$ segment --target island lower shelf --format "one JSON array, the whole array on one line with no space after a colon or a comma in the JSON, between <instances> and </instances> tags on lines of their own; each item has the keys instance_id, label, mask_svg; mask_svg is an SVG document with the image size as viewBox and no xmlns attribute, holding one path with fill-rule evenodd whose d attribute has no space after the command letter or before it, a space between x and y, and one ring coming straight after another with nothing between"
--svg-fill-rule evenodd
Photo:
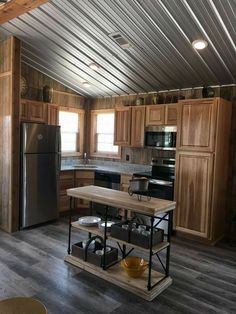
<instances>
[{"instance_id":1,"label":"island lower shelf","mask_svg":"<svg viewBox=\"0 0 236 314\"><path fill-rule=\"evenodd\" d=\"M78 258L68 254L65 258L65 261L71 264L87 271L88 272L93 274L103 279L129 291L149 301L153 300L153 299L169 286L172 284L172 280L169 276L164 279L165 275L156 271L152 270L152 277L153 283L160 283L151 290L149 292L147 289L147 270L142 277L138 278L132 278L127 275L121 267L120 264L116 264L105 271L101 268L94 265L86 262Z\"/></svg>"}]
</instances>

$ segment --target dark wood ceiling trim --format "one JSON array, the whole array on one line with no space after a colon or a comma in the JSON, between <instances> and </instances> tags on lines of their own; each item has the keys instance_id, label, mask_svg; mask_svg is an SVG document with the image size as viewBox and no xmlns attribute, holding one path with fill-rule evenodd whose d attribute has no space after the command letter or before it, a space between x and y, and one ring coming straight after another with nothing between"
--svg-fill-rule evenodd
<instances>
[{"instance_id":1,"label":"dark wood ceiling trim","mask_svg":"<svg viewBox=\"0 0 236 314\"><path fill-rule=\"evenodd\" d=\"M0 7L0 24L2 24L7 22L12 19L37 7L43 4L48 2L50 0L12 0L1 6Z\"/></svg>"}]
</instances>

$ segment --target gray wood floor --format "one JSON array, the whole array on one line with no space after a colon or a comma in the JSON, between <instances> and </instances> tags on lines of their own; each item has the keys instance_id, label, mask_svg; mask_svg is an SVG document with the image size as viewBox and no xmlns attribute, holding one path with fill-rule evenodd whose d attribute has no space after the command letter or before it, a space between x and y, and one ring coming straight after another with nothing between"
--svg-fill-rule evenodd
<instances>
[{"instance_id":1,"label":"gray wood floor","mask_svg":"<svg viewBox=\"0 0 236 314\"><path fill-rule=\"evenodd\" d=\"M68 229L65 217L57 222L10 235L0 231L0 299L16 296L32 296L42 301L46 306L49 312L54 314L63 313L111 313L115 314L122 313L163 313L167 314L176 313L192 313L196 314L215 313L223 314L230 313L236 313L236 249L222 244L216 248L174 238L171 249L171 263L170 270L174 283L152 302L148 302L120 288L83 271L64 262L63 259L66 254ZM85 234L74 232L72 242L85 238Z\"/></svg>"}]
</instances>

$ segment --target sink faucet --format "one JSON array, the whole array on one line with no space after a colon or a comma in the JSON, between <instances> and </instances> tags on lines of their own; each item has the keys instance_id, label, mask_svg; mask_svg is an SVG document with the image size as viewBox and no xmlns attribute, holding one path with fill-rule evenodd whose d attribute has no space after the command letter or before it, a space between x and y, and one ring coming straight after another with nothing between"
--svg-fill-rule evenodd
<instances>
[{"instance_id":1,"label":"sink faucet","mask_svg":"<svg viewBox=\"0 0 236 314\"><path fill-rule=\"evenodd\" d=\"M87 153L85 151L83 158L83 164L85 164L85 165L89 163L89 161L87 157Z\"/></svg>"}]
</instances>

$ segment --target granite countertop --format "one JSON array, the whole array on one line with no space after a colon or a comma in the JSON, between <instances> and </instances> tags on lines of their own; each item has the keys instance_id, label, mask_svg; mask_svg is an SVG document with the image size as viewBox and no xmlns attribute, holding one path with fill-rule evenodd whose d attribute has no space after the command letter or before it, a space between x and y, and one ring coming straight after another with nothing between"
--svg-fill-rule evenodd
<instances>
[{"instance_id":1,"label":"granite countertop","mask_svg":"<svg viewBox=\"0 0 236 314\"><path fill-rule=\"evenodd\" d=\"M100 171L117 173L122 174L133 175L133 173L138 172L140 172L139 166L138 168L127 165L126 166L125 168L117 164L111 165L97 165L93 164L86 166L82 164L81 166L81 168L79 164L77 165L62 165L61 167L61 171L73 171L77 170L82 171ZM146 171L150 170L145 168L147 167L144 166Z\"/></svg>"}]
</instances>

